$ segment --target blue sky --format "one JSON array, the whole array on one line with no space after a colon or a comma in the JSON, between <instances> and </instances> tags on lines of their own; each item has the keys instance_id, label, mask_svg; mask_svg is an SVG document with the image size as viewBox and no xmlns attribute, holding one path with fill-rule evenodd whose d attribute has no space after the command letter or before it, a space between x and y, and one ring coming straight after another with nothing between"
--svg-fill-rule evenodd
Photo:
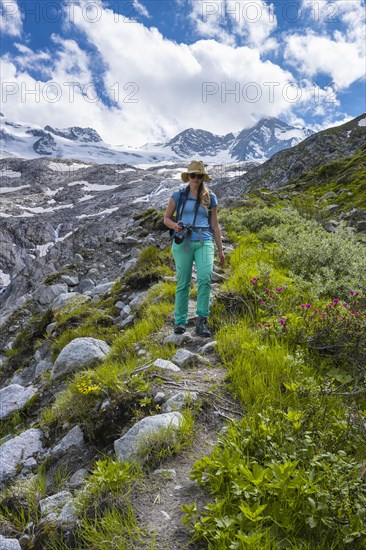
<instances>
[{"instance_id":1,"label":"blue sky","mask_svg":"<svg viewBox=\"0 0 366 550\"><path fill-rule=\"evenodd\" d=\"M1 0L1 111L12 120L44 126L48 124L61 128L74 125L94 127L107 143L137 146L150 142L166 141L185 128L200 128L219 134L237 132L254 124L262 117L275 116L293 124L317 130L347 121L366 110L365 87L365 0L211 0Z\"/></svg>"}]
</instances>

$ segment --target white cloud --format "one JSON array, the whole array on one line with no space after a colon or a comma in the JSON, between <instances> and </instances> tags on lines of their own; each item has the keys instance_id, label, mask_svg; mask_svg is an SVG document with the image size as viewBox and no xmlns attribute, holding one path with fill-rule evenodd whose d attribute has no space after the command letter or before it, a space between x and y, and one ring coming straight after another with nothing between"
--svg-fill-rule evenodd
<instances>
[{"instance_id":1,"label":"white cloud","mask_svg":"<svg viewBox=\"0 0 366 550\"><path fill-rule=\"evenodd\" d=\"M1 14L0 21L0 33L4 35L16 36L20 36L22 32L22 16L16 0L0 0L0 10Z\"/></svg>"},{"instance_id":2,"label":"white cloud","mask_svg":"<svg viewBox=\"0 0 366 550\"><path fill-rule=\"evenodd\" d=\"M221 134L249 127L263 116L290 116L294 108L312 109L325 109L327 90L318 90L316 97L310 81L292 85L293 75L276 64L261 59L261 51L256 48L211 40L200 40L190 45L177 43L167 39L155 28L148 28L136 21L129 21L96 3L100 17L92 23L83 10L83 3L73 4L72 16L68 20L75 36L82 34L80 43L89 42L94 50L84 50L76 40L65 40L55 34L52 38L54 51L47 67L49 72L43 82L36 81L28 72L38 60L41 67L45 52L34 52L27 47L17 47L23 57L18 65L6 56L2 60L2 76L9 85L2 110L10 119L27 121L42 126L49 124L59 127L76 125L94 127L105 141L114 144L141 145L148 142L165 141L184 129L191 127L204 129ZM97 64L105 90L114 106L107 106L95 96L95 68ZM36 94L25 94L26 90L35 90Z\"/></svg>"},{"instance_id":3,"label":"white cloud","mask_svg":"<svg viewBox=\"0 0 366 550\"><path fill-rule=\"evenodd\" d=\"M151 17L146 7L137 0L133 0L132 4L134 9L136 10L136 12L144 17L149 18Z\"/></svg>"},{"instance_id":4,"label":"white cloud","mask_svg":"<svg viewBox=\"0 0 366 550\"><path fill-rule=\"evenodd\" d=\"M296 67L308 77L313 77L319 73L323 73L330 76L333 82L341 88L347 87L360 78L364 77L365 73L365 56L360 53L357 44L346 42L339 36L336 40L323 36L317 36L313 31L309 31L304 35L294 35L286 37L286 46L285 57L288 62Z\"/></svg>"},{"instance_id":5,"label":"white cloud","mask_svg":"<svg viewBox=\"0 0 366 550\"><path fill-rule=\"evenodd\" d=\"M233 45L245 44L256 48L263 52L277 48L277 41L269 36L277 29L277 22L272 5L268 5L265 0L226 0L190 0L191 11L189 17L198 35L204 37L216 38L220 42Z\"/></svg>"},{"instance_id":6,"label":"white cloud","mask_svg":"<svg viewBox=\"0 0 366 550\"><path fill-rule=\"evenodd\" d=\"M295 33L288 35L285 39L286 48L285 53L285 59L293 66L304 72L306 76L313 77L320 73L327 75L341 88L346 88L359 79L365 76L366 59L365 6L364 0L338 0L332 3L325 0L302 0L300 13L306 17L305 22L309 27L301 34ZM317 26L318 32L314 32Z\"/></svg>"}]
</instances>

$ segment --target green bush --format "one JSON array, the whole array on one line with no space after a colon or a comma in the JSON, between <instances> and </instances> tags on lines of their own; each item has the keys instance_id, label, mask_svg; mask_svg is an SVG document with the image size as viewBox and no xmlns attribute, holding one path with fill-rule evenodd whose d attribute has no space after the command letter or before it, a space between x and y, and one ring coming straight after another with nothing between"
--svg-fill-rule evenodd
<instances>
[{"instance_id":1,"label":"green bush","mask_svg":"<svg viewBox=\"0 0 366 550\"><path fill-rule=\"evenodd\" d=\"M185 507L188 521L195 521L195 534L197 539L205 538L211 549L239 549L244 547L261 548L259 540L272 542L271 548L361 548L366 534L365 520L366 488L359 474L359 463L336 444L331 452L325 448L331 438L338 435L338 422L343 420L348 438L354 443L358 436L347 428L348 422L347 412L336 411L340 418L332 423L324 422L308 430L307 421L313 417L315 400L307 415L297 410L268 409L256 415L250 415L239 424L231 427L211 456L196 463L191 477L209 489L215 497L215 502L206 506L198 521L197 512L194 507ZM325 416L327 420L335 418L331 407L337 406L327 403ZM317 407L324 411L324 402L318 399Z\"/></svg>"}]
</instances>

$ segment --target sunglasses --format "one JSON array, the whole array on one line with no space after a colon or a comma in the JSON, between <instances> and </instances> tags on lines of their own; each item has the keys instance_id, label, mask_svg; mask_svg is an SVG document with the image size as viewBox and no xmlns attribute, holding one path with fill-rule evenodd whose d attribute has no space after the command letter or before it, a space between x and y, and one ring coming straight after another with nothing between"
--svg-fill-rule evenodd
<instances>
[{"instance_id":1,"label":"sunglasses","mask_svg":"<svg viewBox=\"0 0 366 550\"><path fill-rule=\"evenodd\" d=\"M189 177L192 179L199 178L197 179L203 180L204 176L204 174L196 173L189 173Z\"/></svg>"}]
</instances>

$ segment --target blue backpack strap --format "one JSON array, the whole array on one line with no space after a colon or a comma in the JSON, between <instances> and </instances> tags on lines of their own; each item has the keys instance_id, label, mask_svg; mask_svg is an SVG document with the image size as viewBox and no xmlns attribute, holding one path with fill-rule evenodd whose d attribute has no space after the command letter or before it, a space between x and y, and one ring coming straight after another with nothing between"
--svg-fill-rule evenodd
<instances>
[{"instance_id":1,"label":"blue backpack strap","mask_svg":"<svg viewBox=\"0 0 366 550\"><path fill-rule=\"evenodd\" d=\"M180 189L179 194L178 201L176 205L175 214L175 216L173 216L173 220L176 221L180 220L182 216L186 200L187 200L189 192L189 185L184 189ZM173 238L175 231L172 229L170 229L169 232L171 238Z\"/></svg>"},{"instance_id":2,"label":"blue backpack strap","mask_svg":"<svg viewBox=\"0 0 366 550\"><path fill-rule=\"evenodd\" d=\"M176 206L176 218L177 220L181 219L183 212L186 200L187 200L189 192L189 184L185 189L181 189L180 192L178 202Z\"/></svg>"}]
</instances>

